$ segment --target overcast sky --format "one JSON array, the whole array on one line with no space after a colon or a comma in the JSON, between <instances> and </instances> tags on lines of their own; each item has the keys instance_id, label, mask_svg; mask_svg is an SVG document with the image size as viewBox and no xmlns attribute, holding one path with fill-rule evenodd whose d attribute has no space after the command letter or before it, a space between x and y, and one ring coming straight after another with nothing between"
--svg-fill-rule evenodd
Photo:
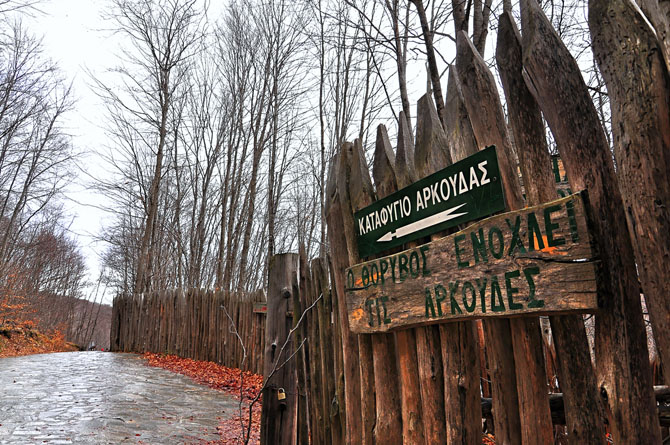
<instances>
[{"instance_id":1,"label":"overcast sky","mask_svg":"<svg viewBox=\"0 0 670 445\"><path fill-rule=\"evenodd\" d=\"M105 142L105 134L101 126L103 115L100 102L90 87L91 75L99 75L116 64L119 47L118 39L109 30L111 25L102 18L105 7L109 7L109 0L50 0L39 4L40 12L31 13L30 17L22 16L22 21L34 35L43 39L45 55L58 63L66 79L72 81L76 107L66 116L65 123L67 130L72 136L74 149L79 154L78 163L84 170L77 173L76 178L67 190L66 210L71 222L70 230L78 241L86 257L91 282L96 280L100 270L99 257L105 246L96 240L104 223L105 213L96 207L102 204L104 198L91 191L90 185L93 177L104 175L105 171L96 153ZM112 303L109 295L106 302Z\"/></svg>"}]
</instances>

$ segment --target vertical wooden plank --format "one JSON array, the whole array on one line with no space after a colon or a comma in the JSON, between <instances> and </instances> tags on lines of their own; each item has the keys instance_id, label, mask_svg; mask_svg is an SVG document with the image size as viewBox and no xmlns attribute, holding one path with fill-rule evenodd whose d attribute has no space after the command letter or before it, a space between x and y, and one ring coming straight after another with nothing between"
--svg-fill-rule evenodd
<instances>
[{"instance_id":1,"label":"vertical wooden plank","mask_svg":"<svg viewBox=\"0 0 670 445\"><path fill-rule=\"evenodd\" d=\"M301 315L306 308L301 302L301 292L307 295L306 280L309 273L304 245L301 245L299 249L299 265L297 273L300 277L294 276L292 286L292 305L293 315L292 326L294 330L294 345L297 380L297 440L299 444L309 444L307 395L306 356L303 342L306 342L307 324L308 316L303 318L300 327L297 323L301 320Z\"/></svg>"},{"instance_id":2,"label":"vertical wooden plank","mask_svg":"<svg viewBox=\"0 0 670 445\"><path fill-rule=\"evenodd\" d=\"M340 150L337 184L342 216L343 226L339 229L344 232L346 240L349 264L354 264L359 261L358 251L354 231L353 214L355 210L371 203L374 195L373 188L364 159L357 144L344 143ZM369 335L358 335L359 367L361 385L362 439L364 444L373 443L375 433L377 433L376 402L372 340ZM383 429L388 425L382 425Z\"/></svg>"},{"instance_id":3,"label":"vertical wooden plank","mask_svg":"<svg viewBox=\"0 0 670 445\"><path fill-rule=\"evenodd\" d=\"M357 444L361 443L362 433L362 411L361 382L358 364L359 349L356 337L349 331L348 320L344 298L344 269L350 265L349 261L346 238L341 228L349 222L353 227L353 221L350 214L349 219L345 221L345 214L349 214L350 210L344 209L340 202L341 187L338 186L338 175L340 160L340 155L336 155L331 162L326 192L327 196L325 213L327 222L328 237L331 249L332 271L337 307L337 317L341 332L345 383L344 387L345 395L344 399L346 418L346 443Z\"/></svg>"},{"instance_id":4,"label":"vertical wooden plank","mask_svg":"<svg viewBox=\"0 0 670 445\"><path fill-rule=\"evenodd\" d=\"M401 386L401 403L403 422L403 437L404 443L421 443L425 442L424 425L424 418L422 404L419 365L419 360L417 354L417 346L416 329L400 331L396 333L396 345L398 352L398 364L400 372ZM397 188L403 188L416 181L417 177L415 166L415 149L412 135L404 113L400 111L398 133L398 140L395 163L395 168ZM393 159L390 154L388 159Z\"/></svg>"},{"instance_id":5,"label":"vertical wooden plank","mask_svg":"<svg viewBox=\"0 0 670 445\"><path fill-rule=\"evenodd\" d=\"M670 148L670 76L663 55L662 37L668 43L668 35L657 34L634 3L619 1L607 2L592 0L589 4L589 25L593 40L593 49L609 93L619 184L623 199L641 284L651 321L657 350L664 370L665 384L670 384L670 339L667 333L670 329L670 284L667 261L658 260L670 258ZM650 12L652 23L656 17ZM642 2L649 5L657 2Z\"/></svg>"},{"instance_id":6,"label":"vertical wooden plank","mask_svg":"<svg viewBox=\"0 0 670 445\"><path fill-rule=\"evenodd\" d=\"M551 160L546 143L541 112L535 100L523 81L522 51L519 33L510 12L505 12L500 16L497 49L496 56L504 89L507 99L509 119L518 150L519 159L525 187L527 201L529 205L540 204L556 198L555 182L551 169ZM583 320L580 315L550 317L551 326L556 347L556 353L560 369L559 374L564 400L566 423L568 430L567 440L572 444L599 443L605 435L603 421L604 413L598 393Z\"/></svg>"},{"instance_id":7,"label":"vertical wooden plank","mask_svg":"<svg viewBox=\"0 0 670 445\"><path fill-rule=\"evenodd\" d=\"M523 318L497 321L488 320L484 321L489 357L493 369L492 376L496 432L504 441L545 444L554 442L552 436L542 431L552 431L552 426L546 387L546 375L541 349L535 349L533 345L542 345L538 319ZM512 146L508 135L500 101L492 74L464 32L460 31L457 36L457 70L463 85L464 98L476 140L480 146L497 145L499 162L507 206L511 211L524 207ZM511 394L516 386L517 397ZM507 374L515 371L515 375ZM508 349L511 343L512 350Z\"/></svg>"},{"instance_id":8,"label":"vertical wooden plank","mask_svg":"<svg viewBox=\"0 0 670 445\"><path fill-rule=\"evenodd\" d=\"M336 417L335 421L339 421L339 430L335 427L332 428L332 436L334 444L342 444L346 443L347 420L348 413L345 409L346 405L345 396L345 370L343 340L342 326L340 320L337 293L335 271L332 261L332 257L328 255L327 267L331 285L330 290L330 309L327 313L328 321L332 318L331 327L332 325L333 354L335 381L335 396L331 401L330 409L331 415ZM335 434L339 432L339 436Z\"/></svg>"},{"instance_id":9,"label":"vertical wooden plank","mask_svg":"<svg viewBox=\"0 0 670 445\"><path fill-rule=\"evenodd\" d=\"M403 426L401 411L396 410L398 406L402 406L398 389L401 383L396 362L396 350L394 334L374 334L372 338L375 381L385 383L376 385L376 400L377 432L376 437L396 441L402 441L407 431ZM378 198L384 197L398 189L395 176L395 156L391 147L385 127L381 124L377 129L377 135L373 166L373 175Z\"/></svg>"},{"instance_id":10,"label":"vertical wooden plank","mask_svg":"<svg viewBox=\"0 0 670 445\"><path fill-rule=\"evenodd\" d=\"M319 303L307 314L307 342L305 346L306 352L306 363L308 386L309 390L310 428L312 443L330 443L330 424L327 415L326 398L327 400L326 382L322 380L322 356L323 348L319 334ZM301 250L301 271L300 275L301 301L304 307L310 307L318 296L314 277L313 262L311 268L307 266L306 258L303 268L303 258Z\"/></svg>"},{"instance_id":11,"label":"vertical wooden plank","mask_svg":"<svg viewBox=\"0 0 670 445\"><path fill-rule=\"evenodd\" d=\"M280 366L292 354L294 344L291 340L286 343L290 329L290 320L285 317L291 306L294 277L298 267L298 256L294 254L279 254L272 257L269 262L268 301L268 308L266 322L264 377L267 384L263 391L263 401L261 415L261 442L265 444L291 444L296 442L295 424L297 412L296 381L296 360L289 360L284 366ZM285 389L285 408L278 400L279 388Z\"/></svg>"},{"instance_id":12,"label":"vertical wooden plank","mask_svg":"<svg viewBox=\"0 0 670 445\"><path fill-rule=\"evenodd\" d=\"M593 219L593 234L601 255L599 290L601 309L596 319L596 369L599 385L611 412L610 425L615 443L659 443L661 439L652 385L646 338L633 253L622 200L606 138L578 66L535 1L523 0L521 4L523 37L522 42L526 83L540 106L556 140L573 191L588 189L590 203L587 207Z\"/></svg>"}]
</instances>

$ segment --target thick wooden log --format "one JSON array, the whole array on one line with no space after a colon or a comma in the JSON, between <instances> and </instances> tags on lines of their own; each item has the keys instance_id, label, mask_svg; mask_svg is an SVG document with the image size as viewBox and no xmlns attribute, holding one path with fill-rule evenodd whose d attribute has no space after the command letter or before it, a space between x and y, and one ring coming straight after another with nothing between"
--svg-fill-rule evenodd
<instances>
[{"instance_id":1,"label":"thick wooden log","mask_svg":"<svg viewBox=\"0 0 670 445\"><path fill-rule=\"evenodd\" d=\"M413 138L411 131L407 123L404 113L402 111L399 113L398 140L396 151L396 179L399 188L403 188L414 182L418 179L416 175L415 166L415 150Z\"/></svg>"},{"instance_id":2,"label":"thick wooden log","mask_svg":"<svg viewBox=\"0 0 670 445\"><path fill-rule=\"evenodd\" d=\"M617 175L626 211L627 220L632 239L640 281L651 320L657 349L663 366L666 384L670 384L670 339L667 334L670 329L670 286L667 261L670 257L670 77L662 54L663 50L655 32L633 2L623 0L607 2L591 0L589 4L589 26L592 34L594 54L606 83L610 99L615 153L618 169Z\"/></svg>"},{"instance_id":3,"label":"thick wooden log","mask_svg":"<svg viewBox=\"0 0 670 445\"><path fill-rule=\"evenodd\" d=\"M351 332L349 328L345 300L345 294L344 269L349 266L347 244L346 238L341 228L344 223L342 207L340 204L339 193L337 185L337 174L339 162L339 155L336 155L331 161L326 191L326 207L325 211L329 244L331 252L331 267L333 286L333 304L337 309L336 316L341 336L344 385L344 399L339 402L344 404L344 417L346 429L346 444L360 444L362 436L361 390L360 374L358 366L358 360L359 352L357 339Z\"/></svg>"},{"instance_id":4,"label":"thick wooden log","mask_svg":"<svg viewBox=\"0 0 670 445\"><path fill-rule=\"evenodd\" d=\"M484 394L488 394L487 374L482 330L481 344L477 324L481 325L481 321L475 322L466 321L439 325L440 335L443 346L442 353L444 368L446 432L447 443L459 443L463 444L478 443L480 439L482 428L481 420L478 415L480 387ZM452 67L449 71L446 104L446 131L452 160L456 162L479 152L464 102L462 90L456 69ZM458 342L449 341L454 338L459 338Z\"/></svg>"},{"instance_id":5,"label":"thick wooden log","mask_svg":"<svg viewBox=\"0 0 670 445\"><path fill-rule=\"evenodd\" d=\"M416 143L414 152L415 170L418 178L422 178L443 168L451 164L451 155L448 149L448 141L445 133L430 95L426 94L419 99L417 106L417 128Z\"/></svg>"},{"instance_id":6,"label":"thick wooden log","mask_svg":"<svg viewBox=\"0 0 670 445\"><path fill-rule=\"evenodd\" d=\"M385 441L396 443L402 440L402 419L397 408L400 404L398 388L399 380L395 356L395 350L394 339L392 335L376 335L371 337L374 382L385 382L381 384L374 383L375 407L376 418L373 431L375 442ZM350 153L347 157L351 164L351 171L361 175L356 181L349 180L349 192L351 211L355 212L372 203L375 196L371 189L366 189L367 185L372 183L366 164L360 141L356 140L353 145ZM376 184L382 193L387 193L395 187L395 176L393 170L382 164L391 162L387 157L393 154L389 144L384 148L385 129L378 134L378 139L381 139L380 154L376 158L378 164L377 171L380 175L380 179L375 178ZM368 342L362 335L359 339L359 349L362 341ZM356 235L345 230L347 236ZM365 363L361 356L361 364Z\"/></svg>"},{"instance_id":7,"label":"thick wooden log","mask_svg":"<svg viewBox=\"0 0 670 445\"><path fill-rule=\"evenodd\" d=\"M507 100L509 121L514 135L528 203L535 206L556 198L556 188L550 165L551 161L546 143L541 112L534 98L524 83L522 75L522 53L520 37L511 12L504 12L499 18L498 39L496 50L496 57L502 82ZM568 429L568 440L573 444L600 443L605 433L603 425L603 411L598 393L583 320L578 314L550 318L559 366L559 382L564 392L567 407Z\"/></svg>"},{"instance_id":8,"label":"thick wooden log","mask_svg":"<svg viewBox=\"0 0 670 445\"><path fill-rule=\"evenodd\" d=\"M294 330L294 343L296 350L295 360L296 364L297 383L296 387L297 411L297 442L300 444L309 444L309 425L307 391L308 391L307 380L307 356L305 352L304 342L308 341L307 330L307 321L308 317L303 318L302 325L297 325L301 319L301 315L308 306L301 304L301 294L305 295L308 293L307 288L307 278L310 274L307 264L306 255L304 245L301 245L299 249L299 266L292 284L292 327ZM313 309L310 314L314 313Z\"/></svg>"},{"instance_id":9,"label":"thick wooden log","mask_svg":"<svg viewBox=\"0 0 670 445\"><path fill-rule=\"evenodd\" d=\"M521 5L522 17L524 73L527 85L539 104L556 140L573 191L588 189L594 236L603 260L599 265L599 302L602 307L596 319L596 368L601 395L605 395L612 417L610 423L614 441L623 444L660 442L660 430L656 421L645 328L642 316L639 290L634 261L634 254L625 220L624 208L606 138L578 66L535 0L522 0Z\"/></svg>"},{"instance_id":10,"label":"thick wooden log","mask_svg":"<svg viewBox=\"0 0 670 445\"><path fill-rule=\"evenodd\" d=\"M336 391L337 376L336 367L332 366L335 359L333 340L333 328L331 323L332 303L331 290L329 286L325 259L321 258L312 260L312 280L314 284L316 297L321 296L322 300L318 305L319 331L321 350L321 367L324 397L323 402L324 415L329 426L325 428L325 435L330 434L332 444L343 443L343 432L341 426L340 411Z\"/></svg>"},{"instance_id":11,"label":"thick wooden log","mask_svg":"<svg viewBox=\"0 0 670 445\"><path fill-rule=\"evenodd\" d=\"M383 385L377 385L377 400L376 405L378 423L380 416L391 416L381 425L387 425L381 431L386 430L385 434L377 436L391 442L415 443L423 440L422 431L416 427L416 418L411 424L410 417L419 413L419 406L408 406L407 401L401 401L401 394L405 394L403 387L404 383L410 380L409 385L418 387L418 374L408 375L409 369L398 366L404 362L397 354L406 353L416 356L416 352L409 350L397 350L393 334L374 335L372 339L374 357L375 373L375 382L387 382ZM377 138L375 146L375 153L372 168L372 173L378 199L384 198L399 189L396 177L395 156L384 125L378 125L377 130ZM421 401L410 395L409 401ZM392 409L400 405L402 410ZM383 412L390 409L391 413Z\"/></svg>"},{"instance_id":12,"label":"thick wooden log","mask_svg":"<svg viewBox=\"0 0 670 445\"><path fill-rule=\"evenodd\" d=\"M446 438L446 415L444 387L444 369L442 361L439 328L435 327L420 327L415 330L422 410L422 415L424 427L424 436L427 444L439 443ZM444 129L430 95L426 94L420 98L417 104L417 134L415 150L415 170L418 177L423 178L451 164L451 158Z\"/></svg>"},{"instance_id":13,"label":"thick wooden log","mask_svg":"<svg viewBox=\"0 0 670 445\"><path fill-rule=\"evenodd\" d=\"M446 133L453 163L459 161L474 153L477 149L477 145L464 101L461 83L456 69L452 67L449 71L446 102L445 106L446 110Z\"/></svg>"},{"instance_id":14,"label":"thick wooden log","mask_svg":"<svg viewBox=\"0 0 670 445\"><path fill-rule=\"evenodd\" d=\"M396 344L401 383L401 406L403 422L403 443L425 443L418 365L415 330L403 330L396 333ZM401 110L399 117L398 137L396 152L396 179L398 188L404 188L417 180L414 159L414 141L403 112Z\"/></svg>"},{"instance_id":15,"label":"thick wooden log","mask_svg":"<svg viewBox=\"0 0 670 445\"><path fill-rule=\"evenodd\" d=\"M293 443L297 440L296 421L298 402L296 387L296 359L287 360L293 352L294 343L292 338L286 343L291 326L291 319L286 315L292 306L293 287L298 267L298 254L280 254L272 257L269 262L268 297L268 310L266 320L265 353L264 360L264 379L266 383L263 392L263 401L261 415L261 444ZM284 389L285 405L279 401L280 389Z\"/></svg>"},{"instance_id":16,"label":"thick wooden log","mask_svg":"<svg viewBox=\"0 0 670 445\"><path fill-rule=\"evenodd\" d=\"M536 323L526 319L484 322L490 360L494 369L501 374L492 375L495 403L506 402L507 407L497 406L497 412L505 412L509 418L498 417L504 425L501 429L496 424L496 433L503 441L546 444L551 437L536 432L551 429L546 391L546 375L542 353L527 343L541 344L540 332ZM456 65L462 84L465 104L470 117L475 138L480 146L492 144L498 146L500 170L505 190L506 204L510 210L520 209L524 205L516 167L514 150L509 138L500 100L493 76L486 64L464 31L457 33L457 52ZM499 402L496 394L509 394L513 391L512 386L516 386L518 398L513 395ZM505 336L510 336L513 347L512 356L505 350L506 344ZM514 370L515 376L507 375ZM512 405L517 401L517 406Z\"/></svg>"}]
</instances>

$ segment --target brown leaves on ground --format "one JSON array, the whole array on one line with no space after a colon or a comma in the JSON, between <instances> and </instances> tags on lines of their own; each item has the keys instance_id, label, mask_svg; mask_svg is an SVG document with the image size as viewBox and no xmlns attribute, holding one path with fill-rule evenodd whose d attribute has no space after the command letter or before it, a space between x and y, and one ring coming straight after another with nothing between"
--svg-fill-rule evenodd
<instances>
[{"instance_id":1,"label":"brown leaves on ground","mask_svg":"<svg viewBox=\"0 0 670 445\"><path fill-rule=\"evenodd\" d=\"M26 326L14 326L11 328L4 328L0 327L0 358L45 353L75 351L79 349L76 346L65 341L65 338L61 331L56 331L50 334L44 334Z\"/></svg>"},{"instance_id":2,"label":"brown leaves on ground","mask_svg":"<svg viewBox=\"0 0 670 445\"><path fill-rule=\"evenodd\" d=\"M241 393L243 397L242 403L243 411L241 418L238 411L236 415L229 419L223 420L217 429L221 439L207 444L237 444L244 443L242 433L246 431L249 420L249 405L253 399L260 392L263 382L263 376L246 371L242 372L236 368L231 368L211 362L201 361L170 355L146 353L142 355L150 366L158 367L190 377L196 382L218 390L223 390L239 399ZM261 402L259 399L254 405L251 420L251 437L248 444L260 444L260 426Z\"/></svg>"}]
</instances>

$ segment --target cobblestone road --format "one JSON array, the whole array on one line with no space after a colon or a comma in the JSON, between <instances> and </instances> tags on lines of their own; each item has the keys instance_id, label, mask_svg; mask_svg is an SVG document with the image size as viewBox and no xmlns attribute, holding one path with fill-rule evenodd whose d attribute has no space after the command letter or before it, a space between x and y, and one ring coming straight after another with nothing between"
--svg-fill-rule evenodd
<instances>
[{"instance_id":1,"label":"cobblestone road","mask_svg":"<svg viewBox=\"0 0 670 445\"><path fill-rule=\"evenodd\" d=\"M233 415L237 406L234 399L223 393L194 383L187 378L161 369L149 367L137 355L96 352L71 352L0 359L0 444L120 444L127 443L168 444L197 443L199 439L213 440L217 438L216 429L220 418Z\"/></svg>"}]
</instances>

